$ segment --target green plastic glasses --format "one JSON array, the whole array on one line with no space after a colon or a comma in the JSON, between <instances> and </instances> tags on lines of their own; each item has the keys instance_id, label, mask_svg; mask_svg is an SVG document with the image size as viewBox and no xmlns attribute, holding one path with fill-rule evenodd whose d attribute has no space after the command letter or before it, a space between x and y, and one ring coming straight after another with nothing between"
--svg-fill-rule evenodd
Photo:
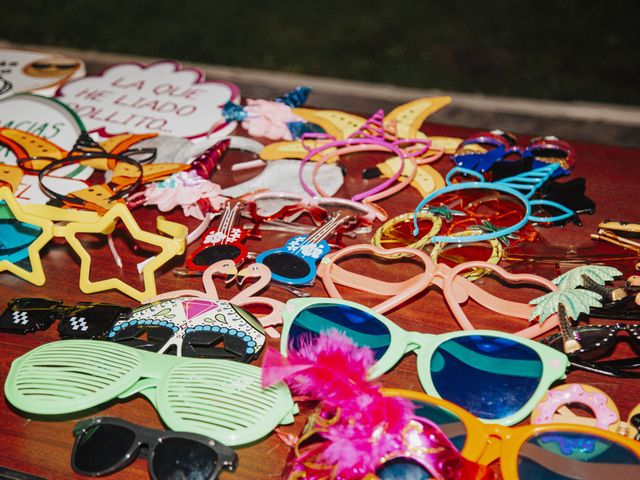
<instances>
[{"instance_id":1,"label":"green plastic glasses","mask_svg":"<svg viewBox=\"0 0 640 480\"><path fill-rule=\"evenodd\" d=\"M83 411L116 398L123 399L139 393L150 400L167 426L173 430L207 435L230 446L247 444L266 436L279 424L292 423L296 408L288 388L281 382L267 389L261 387L261 369L255 366L224 360L177 357L139 350L116 343L84 340L63 340L42 345L13 361L5 385L5 394L9 402L19 409L28 413L44 415L66 414Z\"/></svg>"},{"instance_id":2,"label":"green plastic glasses","mask_svg":"<svg viewBox=\"0 0 640 480\"><path fill-rule=\"evenodd\" d=\"M309 342L323 332L337 330L348 336L358 345L371 348L377 361L370 373L371 377L376 377L391 369L406 353L417 351L417 364L420 381L426 392L433 396L443 398L461 406L485 422L512 425L524 419L553 382L564 377L569 362L565 354L534 341L518 336L490 330L469 330L437 335L406 331L382 315L355 302L322 298L290 299L284 307L283 318L284 324L281 342L282 355Z\"/></svg>"}]
</instances>

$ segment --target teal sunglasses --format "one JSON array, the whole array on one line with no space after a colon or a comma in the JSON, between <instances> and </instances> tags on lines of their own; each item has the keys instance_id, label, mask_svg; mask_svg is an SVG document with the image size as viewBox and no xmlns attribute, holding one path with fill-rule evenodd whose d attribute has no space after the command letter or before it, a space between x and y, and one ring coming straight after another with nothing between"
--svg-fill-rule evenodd
<instances>
[{"instance_id":1,"label":"teal sunglasses","mask_svg":"<svg viewBox=\"0 0 640 480\"><path fill-rule=\"evenodd\" d=\"M525 419L553 382L564 378L569 362L565 354L537 342L518 336L491 330L467 330L438 335L406 331L379 313L354 302L322 298L298 298L287 301L284 308L283 319L284 325L281 340L281 351L283 355L311 342L324 331L337 330L350 338L359 346L371 348L377 363L371 368L370 377L375 378L392 369L406 353L416 351L418 374L424 390L430 395L448 400L464 408L485 422L512 425Z\"/></svg>"}]
</instances>

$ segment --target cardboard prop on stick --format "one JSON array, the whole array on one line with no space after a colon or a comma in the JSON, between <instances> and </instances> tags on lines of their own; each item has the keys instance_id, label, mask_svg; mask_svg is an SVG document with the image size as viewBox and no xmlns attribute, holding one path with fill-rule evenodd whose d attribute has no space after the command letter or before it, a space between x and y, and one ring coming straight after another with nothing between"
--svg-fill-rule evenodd
<instances>
[{"instance_id":1,"label":"cardboard prop on stick","mask_svg":"<svg viewBox=\"0 0 640 480\"><path fill-rule=\"evenodd\" d=\"M25 137L33 137L42 138L62 149L68 151L72 149L80 134L84 131L84 127L79 117L65 104L57 100L33 94L21 94L0 100L0 129L13 129L25 132ZM90 166L79 165L65 167L56 172L56 176L85 180L92 174L93 170ZM16 153L4 142L0 142L0 164L16 165ZM51 156L50 152L39 151L40 142L30 143L25 140L24 144L25 156ZM19 143L19 139L14 140Z\"/></svg>"},{"instance_id":2,"label":"cardboard prop on stick","mask_svg":"<svg viewBox=\"0 0 640 480\"><path fill-rule=\"evenodd\" d=\"M84 76L85 72L85 65L80 59L60 55L37 52L5 49L0 49L0 100L19 93L36 92L43 94L53 94L57 86L66 81Z\"/></svg>"},{"instance_id":3,"label":"cardboard prop on stick","mask_svg":"<svg viewBox=\"0 0 640 480\"><path fill-rule=\"evenodd\" d=\"M222 106L229 101L240 101L240 92L236 85L221 81L205 81L203 73L199 69L185 68L173 61L162 61L147 66L133 63L119 64L109 68L98 76L91 76L65 84L57 92L57 97L71 106L80 115L89 132L96 132L103 136L109 136L125 133L157 133L191 139L202 137L215 133L221 135L229 134L235 127L235 122L227 123L222 113Z\"/></svg>"}]
</instances>

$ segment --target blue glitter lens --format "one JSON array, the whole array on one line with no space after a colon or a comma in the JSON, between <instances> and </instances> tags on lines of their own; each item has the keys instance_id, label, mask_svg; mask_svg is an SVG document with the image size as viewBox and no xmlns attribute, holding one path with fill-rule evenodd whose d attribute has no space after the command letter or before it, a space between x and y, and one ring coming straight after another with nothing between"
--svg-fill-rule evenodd
<instances>
[{"instance_id":1,"label":"blue glitter lens","mask_svg":"<svg viewBox=\"0 0 640 480\"><path fill-rule=\"evenodd\" d=\"M520 410L532 396L539 385L543 370L543 364L538 354L531 348L514 340L484 335L469 335L448 340L439 345L432 356L430 367L432 381L436 390L441 397L460 406L481 419L502 419L514 414Z\"/></svg>"},{"instance_id":2,"label":"blue glitter lens","mask_svg":"<svg viewBox=\"0 0 640 480\"><path fill-rule=\"evenodd\" d=\"M426 469L414 461L406 458L397 458L386 463L377 469L376 474L380 480L427 480L433 478Z\"/></svg>"},{"instance_id":3,"label":"blue glitter lens","mask_svg":"<svg viewBox=\"0 0 640 480\"><path fill-rule=\"evenodd\" d=\"M518 456L518 473L520 478L529 480L602 479L609 478L617 480L640 478L640 458L633 452L624 446L596 435L573 432L558 432L542 433L531 437L521 447Z\"/></svg>"},{"instance_id":4,"label":"blue glitter lens","mask_svg":"<svg viewBox=\"0 0 640 480\"><path fill-rule=\"evenodd\" d=\"M315 338L321 333L331 330L338 330L353 340L356 345L363 347L368 347L373 350L376 360L380 359L388 349L391 342L391 336L387 327L377 318L366 312L347 305L327 304L316 304L300 311L293 320L289 332L289 348L296 349Z\"/></svg>"},{"instance_id":5,"label":"blue glitter lens","mask_svg":"<svg viewBox=\"0 0 640 480\"><path fill-rule=\"evenodd\" d=\"M5 260L11 263L19 264L20 267L31 272L31 267L28 256L29 254L28 249L31 244L43 231L40 227L23 222L17 221L5 201L0 201L0 260Z\"/></svg>"},{"instance_id":6,"label":"blue glitter lens","mask_svg":"<svg viewBox=\"0 0 640 480\"><path fill-rule=\"evenodd\" d=\"M456 415L445 408L436 405L415 400L413 400L416 415L427 419L435 423L450 440L459 451L462 451L466 441L467 432L464 424Z\"/></svg>"}]
</instances>

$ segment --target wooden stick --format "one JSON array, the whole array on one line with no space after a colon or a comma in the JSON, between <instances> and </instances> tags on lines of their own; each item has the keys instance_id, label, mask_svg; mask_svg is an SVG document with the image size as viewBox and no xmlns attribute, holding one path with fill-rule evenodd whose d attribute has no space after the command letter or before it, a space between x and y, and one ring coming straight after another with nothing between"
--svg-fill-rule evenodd
<instances>
[{"instance_id":1,"label":"wooden stick","mask_svg":"<svg viewBox=\"0 0 640 480\"><path fill-rule=\"evenodd\" d=\"M619 246L619 247L628 248L629 250L633 250L640 253L640 248L634 247L625 243L624 243L617 239L604 235L600 235L596 233L592 233L591 236L594 240L602 240L606 242L612 243Z\"/></svg>"}]
</instances>

